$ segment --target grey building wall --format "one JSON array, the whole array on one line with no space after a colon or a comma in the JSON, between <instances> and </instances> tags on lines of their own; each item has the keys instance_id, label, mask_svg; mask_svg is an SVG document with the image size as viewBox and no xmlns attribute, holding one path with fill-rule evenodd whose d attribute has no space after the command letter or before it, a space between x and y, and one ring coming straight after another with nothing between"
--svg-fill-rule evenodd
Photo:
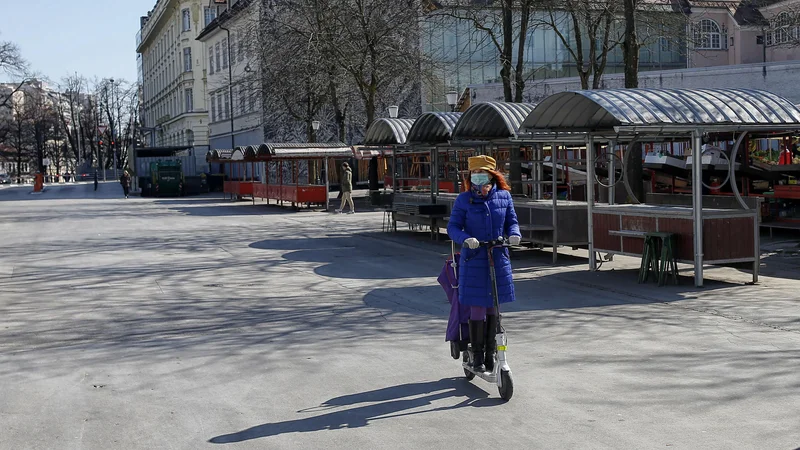
<instances>
[{"instance_id":1,"label":"grey building wall","mask_svg":"<svg viewBox=\"0 0 800 450\"><path fill-rule=\"evenodd\" d=\"M639 76L639 88L742 88L766 90L786 98L795 104L800 104L800 61L773 63L686 69L664 71L642 72ZM555 93L580 89L580 80L576 77L529 82L525 90L527 102L537 102ZM490 101L502 101L503 97L502 83L487 84L470 86L471 103ZM624 74L610 74L603 77L602 89L624 88Z\"/></svg>"}]
</instances>

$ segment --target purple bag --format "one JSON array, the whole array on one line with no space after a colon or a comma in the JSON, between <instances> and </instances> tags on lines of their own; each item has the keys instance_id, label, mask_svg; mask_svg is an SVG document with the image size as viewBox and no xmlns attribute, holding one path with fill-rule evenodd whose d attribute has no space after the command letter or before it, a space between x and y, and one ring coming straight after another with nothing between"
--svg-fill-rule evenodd
<instances>
[{"instance_id":1,"label":"purple bag","mask_svg":"<svg viewBox=\"0 0 800 450\"><path fill-rule=\"evenodd\" d=\"M446 333L446 341L457 341L468 340L468 322L470 315L470 310L469 306L462 306L459 301L458 268L460 253L453 253L451 258L447 259L443 268L437 280L444 290L451 305L451 308Z\"/></svg>"}]
</instances>

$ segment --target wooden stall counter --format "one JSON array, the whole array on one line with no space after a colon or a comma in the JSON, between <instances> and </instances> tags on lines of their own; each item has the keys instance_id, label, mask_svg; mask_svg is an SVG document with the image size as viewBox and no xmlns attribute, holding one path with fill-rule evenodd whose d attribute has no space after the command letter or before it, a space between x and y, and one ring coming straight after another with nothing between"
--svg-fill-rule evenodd
<instances>
[{"instance_id":1,"label":"wooden stall counter","mask_svg":"<svg viewBox=\"0 0 800 450\"><path fill-rule=\"evenodd\" d=\"M643 204L627 205L595 205L593 213L593 239L595 251L602 253L619 254L640 257L643 252L645 232L668 232L677 235L676 257L679 262L694 263L694 243L693 212L691 207L652 205ZM758 219L758 210L716 209L703 209L703 264L721 264L756 261L759 256Z\"/></svg>"}]
</instances>

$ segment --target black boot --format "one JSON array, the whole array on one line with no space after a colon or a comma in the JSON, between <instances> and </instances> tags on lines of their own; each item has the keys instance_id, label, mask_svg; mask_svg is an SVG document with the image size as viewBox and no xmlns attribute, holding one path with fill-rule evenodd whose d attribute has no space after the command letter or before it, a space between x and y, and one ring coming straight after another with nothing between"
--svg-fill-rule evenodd
<instances>
[{"instance_id":1,"label":"black boot","mask_svg":"<svg viewBox=\"0 0 800 450\"><path fill-rule=\"evenodd\" d=\"M485 372L484 361L484 345L485 329L484 331L485 322L481 320L482 321L469 320L469 332L473 355L473 362L472 366L474 371L479 372Z\"/></svg>"},{"instance_id":2,"label":"black boot","mask_svg":"<svg viewBox=\"0 0 800 450\"><path fill-rule=\"evenodd\" d=\"M495 358L497 347L496 339L497 329L497 315L487 315L486 329L485 350L485 367L487 372L492 372L494 368Z\"/></svg>"}]
</instances>

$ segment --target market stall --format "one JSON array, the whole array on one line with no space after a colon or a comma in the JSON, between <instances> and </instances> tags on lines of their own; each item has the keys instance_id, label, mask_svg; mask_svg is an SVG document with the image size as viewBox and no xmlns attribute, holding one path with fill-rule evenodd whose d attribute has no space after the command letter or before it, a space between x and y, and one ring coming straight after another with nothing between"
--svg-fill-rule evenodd
<instances>
[{"instance_id":1,"label":"market stall","mask_svg":"<svg viewBox=\"0 0 800 450\"><path fill-rule=\"evenodd\" d=\"M256 163L255 158L255 149L252 145L247 147L238 147L232 151L229 163L225 167L225 179L223 187L223 192L235 199L241 199L245 197L250 197L254 202L253 187L256 181L255 167Z\"/></svg>"},{"instance_id":2,"label":"market stall","mask_svg":"<svg viewBox=\"0 0 800 450\"><path fill-rule=\"evenodd\" d=\"M487 154L497 160L497 167L509 177L523 240L538 245L551 245L553 249L553 262L557 260L557 249L559 245L567 245L575 247L587 245L585 203L578 201L571 201L567 195L557 203L559 192L568 192L570 185L570 168L565 161L559 159L559 151L565 157L568 152L573 160L581 156L580 145L583 141L582 135L559 144L551 158L545 158L545 143L554 142L549 139L534 139L529 135L527 140L522 138L520 127L536 105L494 102L474 104L459 119L450 145L459 146L457 163L462 180L468 175L467 158L476 154ZM439 194L437 201L453 206L456 194ZM550 199L545 200L547 184L552 187ZM585 173L575 170L571 175L585 178ZM545 179L545 171L551 171L551 181ZM579 145L567 148L566 143Z\"/></svg>"},{"instance_id":3,"label":"market stall","mask_svg":"<svg viewBox=\"0 0 800 450\"><path fill-rule=\"evenodd\" d=\"M703 265L708 263L753 262L753 282L757 281L759 260L759 208L750 208L739 194L735 171L738 151L749 132L776 130L800 129L800 111L786 100L769 92L739 89L637 89L565 92L553 95L542 101L525 121L529 129L551 132L585 132L587 145L587 178L595 180L595 161L598 143L612 140L621 143L660 141L666 138L689 140L693 149L702 149L704 137L722 133L735 134L736 138L729 159L730 182L738 207L734 209L703 209L703 167L702 150L692 152L691 177L692 207L636 204L595 206L594 182L588 184L587 209L590 270L597 270L596 253L619 253L636 255L646 247L640 242L658 234L668 236L671 243L676 241L675 259L687 260L688 242L692 243L690 256L694 265L696 286L703 286ZM627 188L630 193L629 179L623 178Z\"/></svg>"},{"instance_id":4,"label":"market stall","mask_svg":"<svg viewBox=\"0 0 800 450\"><path fill-rule=\"evenodd\" d=\"M398 147L393 153L392 164L394 168L393 191L392 228L396 229L397 221L429 227L435 238L440 228L446 228L449 210L441 204L437 204L437 195L443 192L455 193L459 191L459 179L458 166L454 163L456 152L448 143L454 128L462 113L454 112L429 112L418 117L409 131L406 145Z\"/></svg>"},{"instance_id":5,"label":"market stall","mask_svg":"<svg viewBox=\"0 0 800 450\"><path fill-rule=\"evenodd\" d=\"M374 121L368 129L366 135L357 155L368 164L368 178L370 182L369 188L370 192L376 192L379 185L379 158L383 158L384 164L388 163L388 157L392 158L392 167L385 167L384 174L384 188L395 187L394 183L402 184L403 180L395 180L394 169L394 153L397 148L406 144L407 136L415 121L414 119L382 118ZM364 158L369 155L369 159Z\"/></svg>"},{"instance_id":6,"label":"market stall","mask_svg":"<svg viewBox=\"0 0 800 450\"><path fill-rule=\"evenodd\" d=\"M265 143L257 147L255 159L263 163L264 173L260 177L260 182L255 184L255 196L267 201L274 200L281 204L285 202L291 203L293 207L305 204L306 206L319 205L328 209L330 184L329 175L345 160L352 158L352 148L340 143Z\"/></svg>"}]
</instances>

